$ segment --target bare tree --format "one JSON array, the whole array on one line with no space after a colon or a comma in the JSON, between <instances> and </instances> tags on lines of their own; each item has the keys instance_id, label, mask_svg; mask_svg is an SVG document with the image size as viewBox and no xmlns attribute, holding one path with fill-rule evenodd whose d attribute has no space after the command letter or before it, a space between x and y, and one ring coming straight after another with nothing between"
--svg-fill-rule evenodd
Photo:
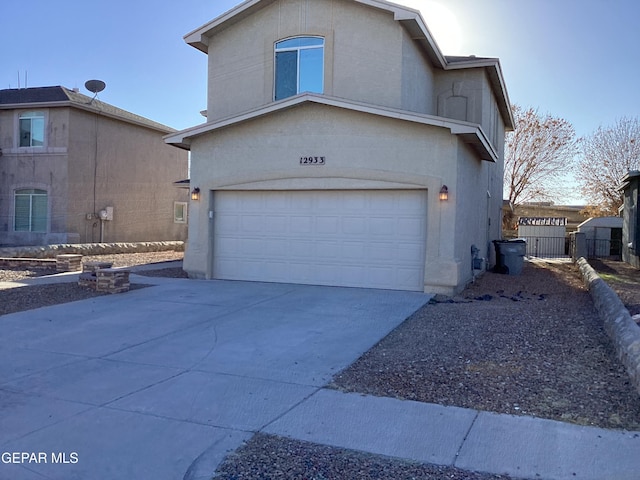
<instances>
[{"instance_id":1,"label":"bare tree","mask_svg":"<svg viewBox=\"0 0 640 480\"><path fill-rule=\"evenodd\" d=\"M622 205L622 195L618 188L623 177L630 170L640 169L640 121L636 118L625 117L618 120L614 126L606 128L600 127L591 135L581 139L581 143L583 155L579 164L579 174L577 179L581 186L581 191L591 206L598 207L593 210L603 215L618 215L619 209Z\"/></svg>"},{"instance_id":2,"label":"bare tree","mask_svg":"<svg viewBox=\"0 0 640 480\"><path fill-rule=\"evenodd\" d=\"M573 125L566 120L548 114L543 116L531 107L526 110L517 105L512 105L515 122L515 130L506 136L504 184L510 201L515 205L530 201L551 200L559 197L566 186L561 180L575 164L575 158L578 152L578 142Z\"/></svg>"}]
</instances>

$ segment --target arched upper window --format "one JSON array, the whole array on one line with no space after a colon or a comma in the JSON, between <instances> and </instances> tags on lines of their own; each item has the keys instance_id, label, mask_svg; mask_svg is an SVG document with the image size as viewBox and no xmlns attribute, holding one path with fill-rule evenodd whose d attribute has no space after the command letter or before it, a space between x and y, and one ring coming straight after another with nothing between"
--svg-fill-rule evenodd
<instances>
[{"instance_id":1,"label":"arched upper window","mask_svg":"<svg viewBox=\"0 0 640 480\"><path fill-rule=\"evenodd\" d=\"M324 67L324 39L320 37L296 37L280 41L275 44L275 101L305 92L323 93Z\"/></svg>"},{"instance_id":2,"label":"arched upper window","mask_svg":"<svg viewBox=\"0 0 640 480\"><path fill-rule=\"evenodd\" d=\"M19 147L39 147L44 146L44 113L40 111L28 111L20 114L19 119Z\"/></svg>"},{"instance_id":3,"label":"arched upper window","mask_svg":"<svg viewBox=\"0 0 640 480\"><path fill-rule=\"evenodd\" d=\"M38 232L47 232L48 200L47 191L38 189L21 189L15 191L15 217L14 225L15 231Z\"/></svg>"}]
</instances>

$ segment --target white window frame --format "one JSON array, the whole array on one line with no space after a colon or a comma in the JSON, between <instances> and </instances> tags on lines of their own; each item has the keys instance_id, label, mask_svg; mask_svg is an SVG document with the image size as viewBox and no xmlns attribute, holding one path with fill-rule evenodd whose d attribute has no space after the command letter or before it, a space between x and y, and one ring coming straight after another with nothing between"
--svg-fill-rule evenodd
<instances>
[{"instance_id":1,"label":"white window frame","mask_svg":"<svg viewBox=\"0 0 640 480\"><path fill-rule=\"evenodd\" d=\"M49 197L49 192L44 189L36 187L21 187L13 190L13 231L17 233L47 233L49 229L49 218L50 214ZM34 230L33 219L34 197L46 197L46 213L44 229L38 230ZM28 229L17 229L17 223L18 218L17 211L17 196L28 196L29 200ZM32 190L34 193L19 193L27 190ZM37 192L45 192L43 193L35 193Z\"/></svg>"},{"instance_id":2,"label":"white window frame","mask_svg":"<svg viewBox=\"0 0 640 480\"><path fill-rule=\"evenodd\" d=\"M289 97L276 98L277 90L278 71L277 64L277 54L283 52L297 52L296 67L296 91L295 95L302 93L300 90L300 52L304 50L309 50L318 49L322 50L322 61L321 84L320 92L313 92L316 93L324 93L324 84L325 64L326 42L324 37L316 35L299 35L278 40L274 45L274 55L273 59L274 71L274 75L273 96L274 100L281 100ZM317 39L322 40L322 44L318 45L301 46L278 48L278 44L295 39Z\"/></svg>"},{"instance_id":3,"label":"white window frame","mask_svg":"<svg viewBox=\"0 0 640 480\"><path fill-rule=\"evenodd\" d=\"M181 224L186 224L188 220L188 202L179 202L175 201L174 204L173 214L174 218L174 223ZM183 214L181 219L179 216L175 213L177 213L177 209L178 207L182 207L182 212Z\"/></svg>"},{"instance_id":4,"label":"white window frame","mask_svg":"<svg viewBox=\"0 0 640 480\"><path fill-rule=\"evenodd\" d=\"M37 148L37 149L44 148L47 143L47 112L42 110L24 110L17 113L16 132L16 147L20 149ZM21 124L22 120L26 120L30 120L31 126L31 132L33 132L33 124L35 119L42 119L42 145L33 145L33 134L29 140L29 145L21 145L22 141L21 134Z\"/></svg>"}]
</instances>

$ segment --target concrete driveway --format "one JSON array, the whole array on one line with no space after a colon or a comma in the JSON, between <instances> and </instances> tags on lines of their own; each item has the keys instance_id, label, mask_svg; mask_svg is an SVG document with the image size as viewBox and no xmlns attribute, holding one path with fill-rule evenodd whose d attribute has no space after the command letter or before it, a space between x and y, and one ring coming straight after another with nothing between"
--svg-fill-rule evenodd
<instances>
[{"instance_id":1,"label":"concrete driveway","mask_svg":"<svg viewBox=\"0 0 640 480\"><path fill-rule=\"evenodd\" d=\"M0 317L0 478L23 479L179 479L209 475L226 454L306 400L429 299L428 295L406 292L239 282L147 279L159 285L120 294Z\"/></svg>"}]
</instances>

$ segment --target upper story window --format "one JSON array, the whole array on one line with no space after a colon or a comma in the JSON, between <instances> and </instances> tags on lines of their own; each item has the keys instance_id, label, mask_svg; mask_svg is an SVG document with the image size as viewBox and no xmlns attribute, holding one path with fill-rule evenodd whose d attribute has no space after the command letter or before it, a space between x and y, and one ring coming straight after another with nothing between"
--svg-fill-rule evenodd
<instances>
[{"instance_id":1,"label":"upper story window","mask_svg":"<svg viewBox=\"0 0 640 480\"><path fill-rule=\"evenodd\" d=\"M20 114L19 119L19 147L40 147L44 146L44 113L39 111L28 111Z\"/></svg>"},{"instance_id":2,"label":"upper story window","mask_svg":"<svg viewBox=\"0 0 640 480\"><path fill-rule=\"evenodd\" d=\"M15 191L15 219L14 228L16 232L20 231L29 232L47 232L48 196L46 190L34 189L22 189Z\"/></svg>"},{"instance_id":3,"label":"upper story window","mask_svg":"<svg viewBox=\"0 0 640 480\"><path fill-rule=\"evenodd\" d=\"M324 65L324 39L319 37L295 37L275 43L275 101L305 92L323 93Z\"/></svg>"}]
</instances>

